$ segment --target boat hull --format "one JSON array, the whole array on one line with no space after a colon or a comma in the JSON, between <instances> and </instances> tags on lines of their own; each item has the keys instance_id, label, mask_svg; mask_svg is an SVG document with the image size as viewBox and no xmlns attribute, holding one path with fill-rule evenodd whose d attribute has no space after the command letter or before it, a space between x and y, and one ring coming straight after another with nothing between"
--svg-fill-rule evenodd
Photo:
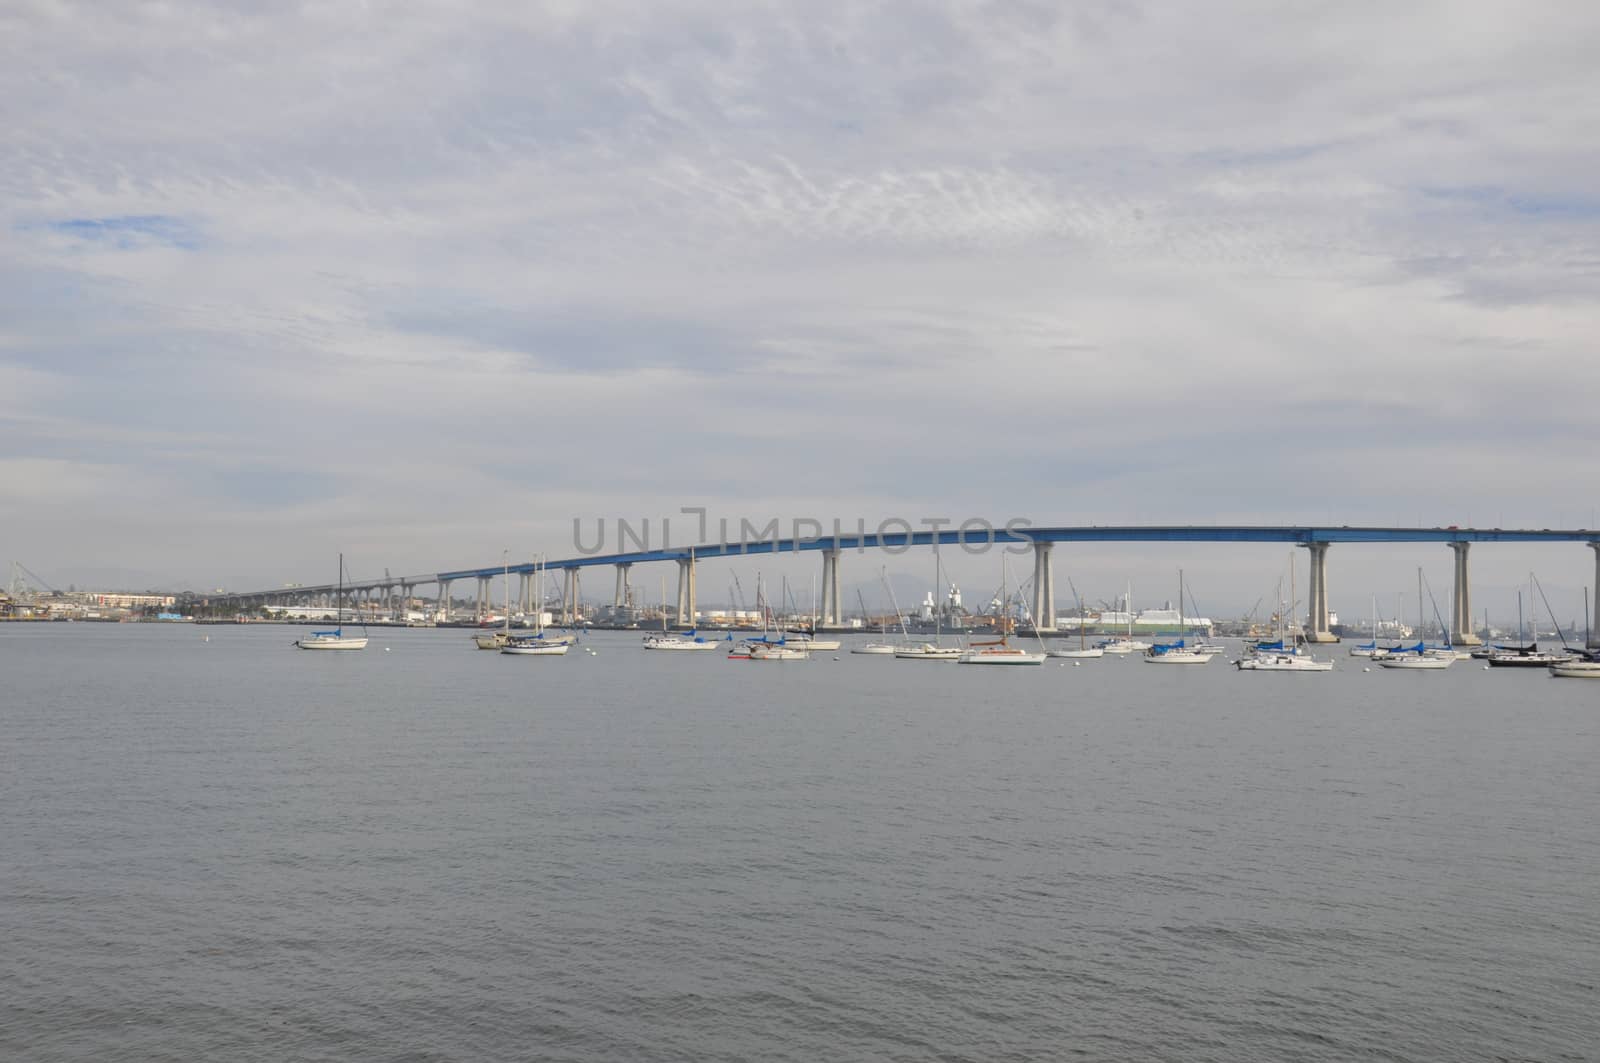
<instances>
[{"instance_id":1,"label":"boat hull","mask_svg":"<svg viewBox=\"0 0 1600 1063\"><path fill-rule=\"evenodd\" d=\"M930 647L921 648L911 648L897 649L893 651L895 659L902 660L941 661L949 662L958 660L962 655L962 651L957 648Z\"/></svg>"},{"instance_id":2,"label":"boat hull","mask_svg":"<svg viewBox=\"0 0 1600 1063\"><path fill-rule=\"evenodd\" d=\"M1546 654L1516 654L1508 655L1490 656L1487 660L1488 666L1503 668L1515 667L1526 668L1544 668L1571 663L1573 658L1559 658Z\"/></svg>"},{"instance_id":3,"label":"boat hull","mask_svg":"<svg viewBox=\"0 0 1600 1063\"><path fill-rule=\"evenodd\" d=\"M788 641L796 645L804 647L810 651L836 651L842 648L842 641L835 639L820 639L798 638L789 634Z\"/></svg>"},{"instance_id":4,"label":"boat hull","mask_svg":"<svg viewBox=\"0 0 1600 1063\"><path fill-rule=\"evenodd\" d=\"M1393 670L1413 670L1432 671L1443 670L1454 663L1455 657L1436 657L1412 655L1408 656L1390 656L1375 658L1380 667Z\"/></svg>"},{"instance_id":5,"label":"boat hull","mask_svg":"<svg viewBox=\"0 0 1600 1063\"><path fill-rule=\"evenodd\" d=\"M961 654L957 659L960 664L972 665L1015 666L1042 665L1048 654L1042 653L1031 653L1023 651L993 652L979 651Z\"/></svg>"},{"instance_id":6,"label":"boat hull","mask_svg":"<svg viewBox=\"0 0 1600 1063\"><path fill-rule=\"evenodd\" d=\"M807 651L785 647L772 647L770 648L758 648L752 649L747 659L754 661L793 661L810 659Z\"/></svg>"},{"instance_id":7,"label":"boat hull","mask_svg":"<svg viewBox=\"0 0 1600 1063\"><path fill-rule=\"evenodd\" d=\"M524 656L554 656L565 655L570 647L565 643L549 643L537 645L519 645L511 642L500 649L501 654Z\"/></svg>"},{"instance_id":8,"label":"boat hull","mask_svg":"<svg viewBox=\"0 0 1600 1063\"><path fill-rule=\"evenodd\" d=\"M1147 663L1160 664L1179 664L1202 665L1207 664L1213 655L1209 653L1199 653L1180 651L1169 651L1159 654L1148 654L1143 658Z\"/></svg>"},{"instance_id":9,"label":"boat hull","mask_svg":"<svg viewBox=\"0 0 1600 1063\"><path fill-rule=\"evenodd\" d=\"M1332 661L1319 661L1309 657L1283 654L1279 655L1245 657L1234 662L1237 669L1241 671L1301 672L1330 672L1334 669Z\"/></svg>"},{"instance_id":10,"label":"boat hull","mask_svg":"<svg viewBox=\"0 0 1600 1063\"><path fill-rule=\"evenodd\" d=\"M1048 657L1071 659L1097 659L1103 657L1105 651L1097 648L1091 649L1058 649L1048 651Z\"/></svg>"},{"instance_id":11,"label":"boat hull","mask_svg":"<svg viewBox=\"0 0 1600 1063\"><path fill-rule=\"evenodd\" d=\"M295 644L298 648L306 650L358 650L365 649L369 641L368 637L345 637L323 638L309 637L305 639L296 640Z\"/></svg>"}]
</instances>

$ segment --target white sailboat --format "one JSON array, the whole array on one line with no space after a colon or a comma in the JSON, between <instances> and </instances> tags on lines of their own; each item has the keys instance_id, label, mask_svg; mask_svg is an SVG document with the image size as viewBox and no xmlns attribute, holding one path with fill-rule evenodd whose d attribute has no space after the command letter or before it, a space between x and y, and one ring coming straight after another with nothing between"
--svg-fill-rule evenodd
<instances>
[{"instance_id":1,"label":"white sailboat","mask_svg":"<svg viewBox=\"0 0 1600 1063\"><path fill-rule=\"evenodd\" d=\"M1101 641L1098 645L1105 653L1124 655L1137 651L1142 652L1151 649L1151 643L1133 639L1133 610L1131 596L1131 581L1127 587L1126 599L1124 603L1127 619L1127 633L1125 637L1112 638Z\"/></svg>"},{"instance_id":2,"label":"white sailboat","mask_svg":"<svg viewBox=\"0 0 1600 1063\"><path fill-rule=\"evenodd\" d=\"M1175 644L1158 644L1151 647L1144 656L1145 663L1168 664L1192 664L1205 665L1215 655L1215 651L1202 651L1185 645L1185 640L1180 640Z\"/></svg>"},{"instance_id":3,"label":"white sailboat","mask_svg":"<svg viewBox=\"0 0 1600 1063\"><path fill-rule=\"evenodd\" d=\"M789 645L804 648L807 652L826 651L836 651L842 648L842 639L819 637L818 626L820 617L816 611L817 600L815 578L813 578L811 597L812 611L810 615L809 629L784 631L784 638Z\"/></svg>"},{"instance_id":4,"label":"white sailboat","mask_svg":"<svg viewBox=\"0 0 1600 1063\"><path fill-rule=\"evenodd\" d=\"M1452 655L1448 656L1433 655L1423 651L1423 653L1387 653L1373 658L1381 668L1396 670L1418 670L1433 671L1442 670L1455 663L1456 658Z\"/></svg>"},{"instance_id":5,"label":"white sailboat","mask_svg":"<svg viewBox=\"0 0 1600 1063\"><path fill-rule=\"evenodd\" d=\"M1189 646L1186 636L1171 644L1154 644L1146 652L1144 657L1145 663L1204 665L1216 654L1216 650L1199 646ZM1178 617L1180 630L1188 631L1183 622L1183 605L1184 593L1182 571L1180 568L1179 578Z\"/></svg>"},{"instance_id":6,"label":"white sailboat","mask_svg":"<svg viewBox=\"0 0 1600 1063\"><path fill-rule=\"evenodd\" d=\"M908 660L954 662L963 655L960 647L947 647L942 644L941 629L942 607L938 596L942 593L942 584L939 554L935 548L936 571L934 609L935 631L935 642L907 643L894 649L895 659Z\"/></svg>"},{"instance_id":7,"label":"white sailboat","mask_svg":"<svg viewBox=\"0 0 1600 1063\"><path fill-rule=\"evenodd\" d=\"M535 572L539 601L535 602L536 630L534 635L509 636L500 650L501 654L523 656L562 656L567 654L573 640L565 637L554 639L546 638L543 623L543 575L542 564L536 563ZM509 581L506 589L509 596ZM509 618L509 603L506 610Z\"/></svg>"},{"instance_id":8,"label":"white sailboat","mask_svg":"<svg viewBox=\"0 0 1600 1063\"><path fill-rule=\"evenodd\" d=\"M1600 679L1600 651L1588 648L1583 654L1569 661L1553 662L1548 666L1551 677ZM1585 588L1584 596L1585 636L1585 646L1591 646L1593 641L1588 619L1590 615L1589 607L1588 588Z\"/></svg>"},{"instance_id":9,"label":"white sailboat","mask_svg":"<svg viewBox=\"0 0 1600 1063\"><path fill-rule=\"evenodd\" d=\"M977 642L969 642L967 650L957 658L959 664L1004 666L1021 665L1042 665L1047 656L1046 652L1030 652L1009 645L1008 635L1011 625L1010 614L1010 604L1007 592L1007 567L1005 556L1002 555L1001 613L999 619L1000 639Z\"/></svg>"},{"instance_id":10,"label":"white sailboat","mask_svg":"<svg viewBox=\"0 0 1600 1063\"><path fill-rule=\"evenodd\" d=\"M1097 659L1104 656L1104 649L1100 647L1087 647L1085 633L1086 620L1081 597L1076 590L1075 585L1072 585L1078 613L1079 647L1075 649L1060 647L1046 651L1050 657L1074 659ZM1072 582L1069 576L1069 585Z\"/></svg>"},{"instance_id":11,"label":"white sailboat","mask_svg":"<svg viewBox=\"0 0 1600 1063\"><path fill-rule=\"evenodd\" d=\"M1309 655L1281 649L1245 655L1235 661L1236 668L1241 671L1286 672L1328 672L1333 670L1333 662L1319 660ZM1295 582L1293 552L1290 556L1290 598L1287 607L1280 603L1279 616L1279 647L1288 646L1289 642L1285 635L1285 616L1295 609ZM1298 649L1298 632L1291 632L1290 637Z\"/></svg>"},{"instance_id":12,"label":"white sailboat","mask_svg":"<svg viewBox=\"0 0 1600 1063\"><path fill-rule=\"evenodd\" d=\"M506 604L503 629L499 631L478 633L472 637L478 650L500 650L507 644L510 638L509 578L508 552L503 552L503 577L506 583Z\"/></svg>"},{"instance_id":13,"label":"white sailboat","mask_svg":"<svg viewBox=\"0 0 1600 1063\"><path fill-rule=\"evenodd\" d=\"M726 643L729 639L711 640L698 634L696 630L692 629L686 632L678 633L652 634L643 638L644 649L658 651L712 651Z\"/></svg>"},{"instance_id":14,"label":"white sailboat","mask_svg":"<svg viewBox=\"0 0 1600 1063\"><path fill-rule=\"evenodd\" d=\"M1365 644L1353 644L1348 651L1351 656L1372 658L1380 656L1387 651L1378 646L1377 636L1378 624L1376 598L1374 594L1371 598L1372 609L1371 626L1370 632L1371 636L1369 642Z\"/></svg>"},{"instance_id":15,"label":"white sailboat","mask_svg":"<svg viewBox=\"0 0 1600 1063\"><path fill-rule=\"evenodd\" d=\"M774 626L768 622L771 617L770 605L765 601L762 579L758 572L756 596L757 607L762 616L763 632L759 638L746 638L731 646L727 655L729 659L759 661L780 661L809 660L810 654L804 647L789 644L786 636L782 635L773 640L768 633Z\"/></svg>"},{"instance_id":16,"label":"white sailboat","mask_svg":"<svg viewBox=\"0 0 1600 1063\"><path fill-rule=\"evenodd\" d=\"M851 650L851 654L868 655L893 656L896 647L893 643L886 641L887 635L886 626L880 624L880 641L853 646ZM856 592L864 620L869 615L858 587ZM903 625L903 618L899 617L897 609L897 617Z\"/></svg>"},{"instance_id":17,"label":"white sailboat","mask_svg":"<svg viewBox=\"0 0 1600 1063\"><path fill-rule=\"evenodd\" d=\"M338 588L336 599L336 627L332 630L311 632L309 636L296 640L294 645L304 650L363 650L368 644L369 640L368 636L344 636L342 630L343 608L342 588L343 564L341 552L339 559Z\"/></svg>"}]
</instances>

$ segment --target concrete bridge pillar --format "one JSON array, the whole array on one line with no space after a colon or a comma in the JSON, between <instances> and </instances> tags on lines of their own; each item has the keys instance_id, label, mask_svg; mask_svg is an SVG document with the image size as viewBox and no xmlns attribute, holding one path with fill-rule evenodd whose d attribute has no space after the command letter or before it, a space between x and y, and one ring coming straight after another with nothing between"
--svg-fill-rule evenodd
<instances>
[{"instance_id":1,"label":"concrete bridge pillar","mask_svg":"<svg viewBox=\"0 0 1600 1063\"><path fill-rule=\"evenodd\" d=\"M438 596L435 621L448 621L450 617L450 587L452 581L440 578L438 582Z\"/></svg>"},{"instance_id":2,"label":"concrete bridge pillar","mask_svg":"<svg viewBox=\"0 0 1600 1063\"><path fill-rule=\"evenodd\" d=\"M696 604L695 563L692 557L678 559L679 570L677 600L677 624L681 626L693 626L695 622Z\"/></svg>"},{"instance_id":3,"label":"concrete bridge pillar","mask_svg":"<svg viewBox=\"0 0 1600 1063\"><path fill-rule=\"evenodd\" d=\"M1033 546L1034 555L1033 596L1032 612L1035 629L1039 631L1056 631L1054 607L1055 601L1052 555L1053 543L1036 541Z\"/></svg>"},{"instance_id":4,"label":"concrete bridge pillar","mask_svg":"<svg viewBox=\"0 0 1600 1063\"><path fill-rule=\"evenodd\" d=\"M629 604L630 594L630 577L631 563L620 563L616 565L614 597L613 607L617 610L625 609Z\"/></svg>"},{"instance_id":5,"label":"concrete bridge pillar","mask_svg":"<svg viewBox=\"0 0 1600 1063\"><path fill-rule=\"evenodd\" d=\"M1450 640L1453 645L1481 645L1481 640L1473 633L1468 558L1470 543L1465 541L1449 543L1455 555L1454 562L1453 596Z\"/></svg>"},{"instance_id":6,"label":"concrete bridge pillar","mask_svg":"<svg viewBox=\"0 0 1600 1063\"><path fill-rule=\"evenodd\" d=\"M563 601L561 613L562 623L569 626L576 624L578 617L578 571L575 567L564 569Z\"/></svg>"},{"instance_id":7,"label":"concrete bridge pillar","mask_svg":"<svg viewBox=\"0 0 1600 1063\"><path fill-rule=\"evenodd\" d=\"M823 551L822 594L820 605L820 624L825 625L839 626L843 624L840 590L840 577L839 572L841 551L835 547Z\"/></svg>"},{"instance_id":8,"label":"concrete bridge pillar","mask_svg":"<svg viewBox=\"0 0 1600 1063\"><path fill-rule=\"evenodd\" d=\"M1330 631L1327 589L1327 554L1330 544L1325 542L1306 544L1310 557L1309 630L1306 634L1307 641L1314 643L1327 643L1339 641Z\"/></svg>"},{"instance_id":9,"label":"concrete bridge pillar","mask_svg":"<svg viewBox=\"0 0 1600 1063\"><path fill-rule=\"evenodd\" d=\"M1588 648L1593 649L1600 648L1600 540L1588 543L1596 555L1596 581L1592 591L1594 598L1594 617L1587 643Z\"/></svg>"}]
</instances>

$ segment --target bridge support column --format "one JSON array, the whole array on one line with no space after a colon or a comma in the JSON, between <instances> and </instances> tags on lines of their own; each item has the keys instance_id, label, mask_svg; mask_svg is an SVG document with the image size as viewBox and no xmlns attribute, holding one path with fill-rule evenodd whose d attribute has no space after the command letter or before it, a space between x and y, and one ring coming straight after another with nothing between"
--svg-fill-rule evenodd
<instances>
[{"instance_id":1,"label":"bridge support column","mask_svg":"<svg viewBox=\"0 0 1600 1063\"><path fill-rule=\"evenodd\" d=\"M696 605L695 564L693 558L683 558L678 560L679 569L677 603L677 624L681 626L693 626L695 622Z\"/></svg>"},{"instance_id":2,"label":"bridge support column","mask_svg":"<svg viewBox=\"0 0 1600 1063\"><path fill-rule=\"evenodd\" d=\"M629 605L630 591L630 577L631 563L620 563L615 566L616 572L613 608L618 611L625 608Z\"/></svg>"},{"instance_id":3,"label":"bridge support column","mask_svg":"<svg viewBox=\"0 0 1600 1063\"><path fill-rule=\"evenodd\" d=\"M438 597L435 618L436 622L447 622L450 617L450 580L438 579Z\"/></svg>"},{"instance_id":4,"label":"bridge support column","mask_svg":"<svg viewBox=\"0 0 1600 1063\"><path fill-rule=\"evenodd\" d=\"M1454 568L1452 614L1450 640L1453 645L1481 645L1481 640L1473 633L1468 558L1470 542L1462 541L1449 543L1455 555Z\"/></svg>"},{"instance_id":5,"label":"bridge support column","mask_svg":"<svg viewBox=\"0 0 1600 1063\"><path fill-rule=\"evenodd\" d=\"M1594 598L1594 619L1591 625L1587 646L1591 649L1600 648L1600 541L1588 543L1596 555L1596 581L1592 591Z\"/></svg>"},{"instance_id":6,"label":"bridge support column","mask_svg":"<svg viewBox=\"0 0 1600 1063\"><path fill-rule=\"evenodd\" d=\"M1052 552L1053 542L1035 542L1033 546L1034 557L1033 623L1037 631L1056 631Z\"/></svg>"},{"instance_id":7,"label":"bridge support column","mask_svg":"<svg viewBox=\"0 0 1600 1063\"><path fill-rule=\"evenodd\" d=\"M836 547L822 551L823 570L822 575L822 596L820 604L820 624L825 625L839 626L843 624L843 612L841 605L839 568L840 564L841 551Z\"/></svg>"},{"instance_id":8,"label":"bridge support column","mask_svg":"<svg viewBox=\"0 0 1600 1063\"><path fill-rule=\"evenodd\" d=\"M570 626L577 623L578 615L578 573L576 568L564 568L563 600L561 615L562 624Z\"/></svg>"},{"instance_id":9,"label":"bridge support column","mask_svg":"<svg viewBox=\"0 0 1600 1063\"><path fill-rule=\"evenodd\" d=\"M1327 589L1327 554L1330 543L1319 542L1306 545L1310 555L1309 629L1306 634L1307 641L1313 643L1329 643L1339 641L1330 631Z\"/></svg>"}]
</instances>

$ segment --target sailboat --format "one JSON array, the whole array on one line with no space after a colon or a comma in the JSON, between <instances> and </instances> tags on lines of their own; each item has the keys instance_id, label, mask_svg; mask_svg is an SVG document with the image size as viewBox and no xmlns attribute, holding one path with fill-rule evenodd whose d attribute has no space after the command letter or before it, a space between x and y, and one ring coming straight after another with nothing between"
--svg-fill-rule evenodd
<instances>
[{"instance_id":1,"label":"sailboat","mask_svg":"<svg viewBox=\"0 0 1600 1063\"><path fill-rule=\"evenodd\" d=\"M1439 671L1454 663L1455 657L1453 651L1447 655L1430 651L1423 640L1423 634L1426 626L1422 569L1418 566L1418 612L1419 620L1416 632L1418 641L1414 647L1397 647L1375 652L1372 657L1380 667L1391 670L1428 671Z\"/></svg>"},{"instance_id":2,"label":"sailboat","mask_svg":"<svg viewBox=\"0 0 1600 1063\"><path fill-rule=\"evenodd\" d=\"M1151 643L1133 639L1133 610L1131 598L1131 581L1127 588L1127 595L1124 603L1127 619L1127 633L1125 637L1105 639L1097 645L1107 653L1123 655L1136 651L1145 651L1151 649Z\"/></svg>"},{"instance_id":3,"label":"sailboat","mask_svg":"<svg viewBox=\"0 0 1600 1063\"><path fill-rule=\"evenodd\" d=\"M1552 677L1576 678L1600 678L1600 651L1593 649L1588 649L1569 661L1551 663L1548 668ZM1584 596L1585 636L1585 646L1592 645L1592 633L1589 626L1589 608L1588 589L1585 588Z\"/></svg>"},{"instance_id":4,"label":"sailboat","mask_svg":"<svg viewBox=\"0 0 1600 1063\"><path fill-rule=\"evenodd\" d=\"M1519 643L1523 644L1515 650L1494 653L1488 659L1488 665L1495 667L1543 667L1569 664L1578 658L1576 653L1555 653L1537 650L1537 619L1533 624L1532 641L1523 643L1523 619L1522 596L1520 590L1518 594L1519 612ZM1530 571L1530 599L1532 595L1534 577Z\"/></svg>"},{"instance_id":5,"label":"sailboat","mask_svg":"<svg viewBox=\"0 0 1600 1063\"><path fill-rule=\"evenodd\" d=\"M536 630L534 635L509 636L500 650L501 654L526 656L558 656L567 654L573 640L568 638L546 639L543 626L544 587L542 564L535 563L536 584L539 589L538 600L535 604Z\"/></svg>"},{"instance_id":6,"label":"sailboat","mask_svg":"<svg viewBox=\"0 0 1600 1063\"><path fill-rule=\"evenodd\" d=\"M769 637L771 613L770 605L765 601L761 575L757 575L756 603L762 617L763 630L761 636L746 638L729 647L727 657L734 660L775 661L808 660L810 656L808 650L799 645L789 646L786 636L780 634L777 640Z\"/></svg>"},{"instance_id":7,"label":"sailboat","mask_svg":"<svg viewBox=\"0 0 1600 1063\"><path fill-rule=\"evenodd\" d=\"M942 644L941 631L941 622L943 605L938 596L943 595L939 553L935 547L935 565L936 569L934 610L935 630L935 643L924 642L919 644L908 643L895 649L894 653L895 659L931 661L957 661L962 655L961 647L947 647Z\"/></svg>"},{"instance_id":8,"label":"sailboat","mask_svg":"<svg viewBox=\"0 0 1600 1063\"><path fill-rule=\"evenodd\" d=\"M1079 645L1078 649L1057 648L1047 651L1050 657L1077 659L1095 659L1103 657L1105 650L1099 647L1087 647L1085 635L1086 620L1081 597L1076 590L1075 585L1071 585L1077 605L1079 637ZM1073 583L1069 576L1069 584Z\"/></svg>"},{"instance_id":9,"label":"sailboat","mask_svg":"<svg viewBox=\"0 0 1600 1063\"><path fill-rule=\"evenodd\" d=\"M369 640L368 636L344 636L342 632L343 603L342 590L343 564L342 552L339 556L338 588L336 600L336 627L332 630L311 632L309 636L296 640L294 645L305 650L360 650L366 648Z\"/></svg>"},{"instance_id":10,"label":"sailboat","mask_svg":"<svg viewBox=\"0 0 1600 1063\"><path fill-rule=\"evenodd\" d=\"M1046 651L1032 652L1009 646L1008 633L1011 626L1010 617L1010 604L1007 592L1007 567L1005 556L1002 555L1001 613L999 619L1000 639L969 643L968 649L958 657L958 663L976 665L1041 665L1047 657Z\"/></svg>"},{"instance_id":11,"label":"sailboat","mask_svg":"<svg viewBox=\"0 0 1600 1063\"><path fill-rule=\"evenodd\" d=\"M1217 651L1200 645L1190 646L1186 637L1179 639L1176 643L1152 645L1145 653L1144 659L1147 663L1170 664L1207 664ZM1184 593L1182 571L1180 568L1179 575L1178 615L1180 629L1188 630L1183 623L1183 603Z\"/></svg>"},{"instance_id":12,"label":"sailboat","mask_svg":"<svg viewBox=\"0 0 1600 1063\"><path fill-rule=\"evenodd\" d=\"M1290 557L1290 595L1288 604L1281 603L1278 612L1279 636L1276 649L1269 650L1258 646L1256 653L1244 655L1234 662L1237 669L1243 671L1295 672L1327 672L1333 669L1333 662L1318 660L1311 656L1283 648L1291 644L1285 636L1285 616L1294 609L1295 596L1294 561L1292 551ZM1294 649L1298 649L1298 631L1291 634Z\"/></svg>"},{"instance_id":13,"label":"sailboat","mask_svg":"<svg viewBox=\"0 0 1600 1063\"><path fill-rule=\"evenodd\" d=\"M842 645L842 640L835 638L818 638L819 616L815 610L817 601L815 581L813 578L811 597L813 610L810 615L808 628L785 630L784 637L787 642L810 651L838 651Z\"/></svg>"},{"instance_id":14,"label":"sailboat","mask_svg":"<svg viewBox=\"0 0 1600 1063\"><path fill-rule=\"evenodd\" d=\"M509 577L509 569L508 556L503 555L503 577L506 583L506 603L504 625L501 631L474 634L473 639L478 650L500 650L507 644L510 638Z\"/></svg>"},{"instance_id":15,"label":"sailboat","mask_svg":"<svg viewBox=\"0 0 1600 1063\"><path fill-rule=\"evenodd\" d=\"M1385 652L1377 643L1378 620L1376 602L1376 597L1374 594L1371 598L1372 609L1371 626L1371 636L1369 642L1362 644L1354 644L1349 649L1349 655L1372 658L1378 656Z\"/></svg>"},{"instance_id":16,"label":"sailboat","mask_svg":"<svg viewBox=\"0 0 1600 1063\"><path fill-rule=\"evenodd\" d=\"M895 651L895 645L887 640L887 630L886 625L880 623L880 641L868 643L852 647L851 654L892 656ZM858 586L856 591L860 608L864 619L869 615ZM903 618L899 618L897 609L897 617L903 625Z\"/></svg>"}]
</instances>

